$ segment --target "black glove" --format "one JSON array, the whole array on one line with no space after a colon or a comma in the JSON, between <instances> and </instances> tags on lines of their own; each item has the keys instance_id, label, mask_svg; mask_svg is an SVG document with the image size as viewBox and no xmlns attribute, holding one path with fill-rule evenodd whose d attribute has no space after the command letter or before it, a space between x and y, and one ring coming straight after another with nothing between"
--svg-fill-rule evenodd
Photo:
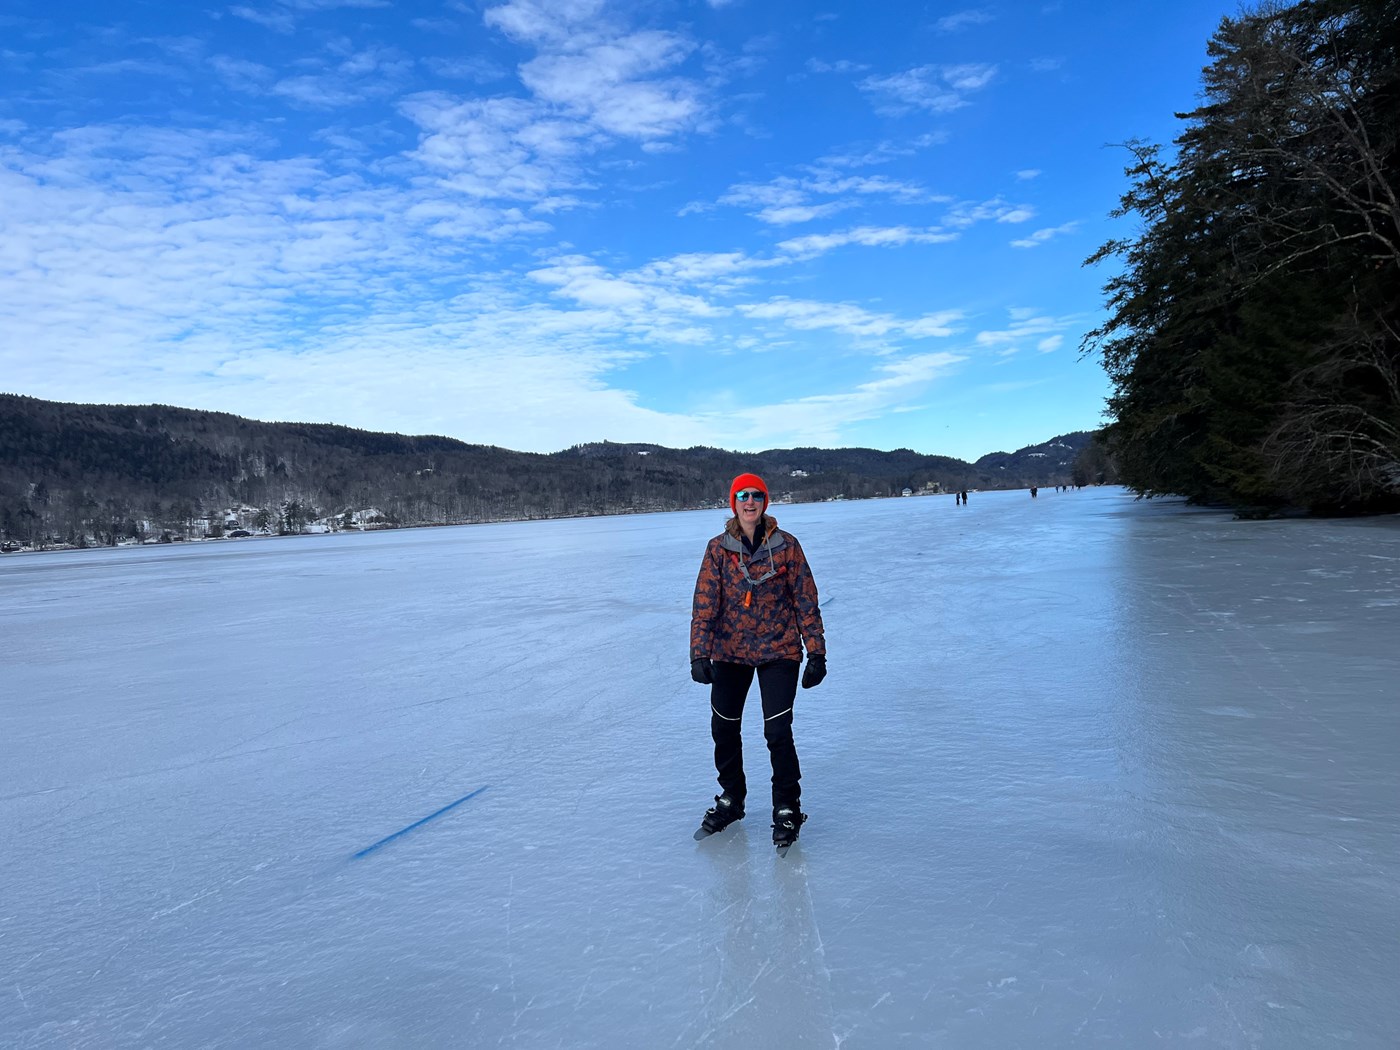
<instances>
[{"instance_id":1,"label":"black glove","mask_svg":"<svg viewBox=\"0 0 1400 1050\"><path fill-rule=\"evenodd\" d=\"M703 657L691 660L691 677L697 684L713 684L713 678L711 659Z\"/></svg>"},{"instance_id":2,"label":"black glove","mask_svg":"<svg viewBox=\"0 0 1400 1050\"><path fill-rule=\"evenodd\" d=\"M804 689L815 687L821 683L825 677L827 672L825 655L809 655L802 677L801 684Z\"/></svg>"}]
</instances>

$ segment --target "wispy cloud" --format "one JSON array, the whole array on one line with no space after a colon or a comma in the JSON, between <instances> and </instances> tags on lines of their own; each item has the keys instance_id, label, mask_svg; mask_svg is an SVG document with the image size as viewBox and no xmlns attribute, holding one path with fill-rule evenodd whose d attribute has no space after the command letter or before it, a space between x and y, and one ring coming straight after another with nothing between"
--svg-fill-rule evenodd
<instances>
[{"instance_id":1,"label":"wispy cloud","mask_svg":"<svg viewBox=\"0 0 1400 1050\"><path fill-rule=\"evenodd\" d=\"M236 17L249 21L282 34L290 34L295 31L298 15L346 8L353 9L371 9L387 7L390 0L274 0L274 2L262 4L240 4L231 6L228 11Z\"/></svg>"},{"instance_id":2,"label":"wispy cloud","mask_svg":"<svg viewBox=\"0 0 1400 1050\"><path fill-rule=\"evenodd\" d=\"M996 77L996 65L980 64L925 65L894 74L868 77L859 84L860 88L877 99L876 110L891 115L901 115L917 109L937 113L951 112L969 104L966 96L987 86Z\"/></svg>"},{"instance_id":3,"label":"wispy cloud","mask_svg":"<svg viewBox=\"0 0 1400 1050\"><path fill-rule=\"evenodd\" d=\"M940 18L935 22L935 26L940 32L949 33L957 32L972 26L990 23L995 19L992 13L984 9L967 9Z\"/></svg>"},{"instance_id":4,"label":"wispy cloud","mask_svg":"<svg viewBox=\"0 0 1400 1050\"><path fill-rule=\"evenodd\" d=\"M357 49L341 37L330 41L320 53L301 62L309 71L290 76L281 76L272 68L249 60L216 53L208 59L208 66L233 90L252 95L281 97L301 107L312 109L335 109L394 94L404 83L414 64L411 58L395 49L379 46Z\"/></svg>"},{"instance_id":5,"label":"wispy cloud","mask_svg":"<svg viewBox=\"0 0 1400 1050\"><path fill-rule=\"evenodd\" d=\"M520 70L521 79L539 101L559 107L609 135L646 140L662 138L696 127L703 110L698 85L682 77L647 79L679 64L694 47L677 34L644 30L575 51L546 54L525 63Z\"/></svg>"},{"instance_id":6,"label":"wispy cloud","mask_svg":"<svg viewBox=\"0 0 1400 1050\"><path fill-rule=\"evenodd\" d=\"M259 25L279 33L290 34L295 30L296 20L292 11L285 8L275 6L264 9L255 8L247 5L234 5L229 10L234 16Z\"/></svg>"},{"instance_id":7,"label":"wispy cloud","mask_svg":"<svg viewBox=\"0 0 1400 1050\"><path fill-rule=\"evenodd\" d=\"M742 184L732 187L719 198L718 204L751 209L750 213L763 222L774 225L783 225L807 221L836 212L851 206L851 202L832 201L818 204L811 201L808 189L797 179L784 177L765 184Z\"/></svg>"},{"instance_id":8,"label":"wispy cloud","mask_svg":"<svg viewBox=\"0 0 1400 1050\"><path fill-rule=\"evenodd\" d=\"M873 247L892 247L910 244L932 244L943 243L957 239L959 233L935 227L928 228L894 227L870 227L866 226L844 231L808 235L782 241L776 246L779 252L796 258L805 258L850 245Z\"/></svg>"},{"instance_id":9,"label":"wispy cloud","mask_svg":"<svg viewBox=\"0 0 1400 1050\"><path fill-rule=\"evenodd\" d=\"M1076 221L1072 221L1055 227L1038 229L1025 238L1010 241L1011 246L1023 249L1034 248L1056 237L1075 232L1080 224Z\"/></svg>"},{"instance_id":10,"label":"wispy cloud","mask_svg":"<svg viewBox=\"0 0 1400 1050\"><path fill-rule=\"evenodd\" d=\"M1001 223L1017 223L1029 220L1034 216L1034 209L1027 205L1015 205L999 197L983 202L960 202L950 209L944 220L947 225L958 228L965 228L981 222L990 221Z\"/></svg>"},{"instance_id":11,"label":"wispy cloud","mask_svg":"<svg viewBox=\"0 0 1400 1050\"><path fill-rule=\"evenodd\" d=\"M909 400L918 397L939 380L953 373L968 358L957 353L938 351L877 359L871 378L854 384L847 390L784 400L775 403L727 407L725 413L713 417L714 423L726 419L736 421L750 436L747 447L762 447L778 440L798 445L832 445L841 443L847 428L854 424L877 418L886 413L912 409Z\"/></svg>"},{"instance_id":12,"label":"wispy cloud","mask_svg":"<svg viewBox=\"0 0 1400 1050\"><path fill-rule=\"evenodd\" d=\"M618 34L618 25L603 14L604 0L510 0L510 2L487 8L484 15L486 24L500 29L516 41L552 50L593 43L599 39Z\"/></svg>"},{"instance_id":13,"label":"wispy cloud","mask_svg":"<svg viewBox=\"0 0 1400 1050\"><path fill-rule=\"evenodd\" d=\"M1004 358L1012 356L1025 347L1033 345L1040 353L1048 353L1062 346L1064 330L1083 325L1085 319L1080 315L1058 316L1045 315L1029 309L1011 310L1011 323L1004 329L978 331L974 338L975 346L992 351Z\"/></svg>"},{"instance_id":14,"label":"wispy cloud","mask_svg":"<svg viewBox=\"0 0 1400 1050\"><path fill-rule=\"evenodd\" d=\"M947 141L946 132L929 132L904 141L884 141L863 147L856 146L822 156L817 162L818 166L830 169L861 168L884 164L906 157L913 156L924 150Z\"/></svg>"},{"instance_id":15,"label":"wispy cloud","mask_svg":"<svg viewBox=\"0 0 1400 1050\"><path fill-rule=\"evenodd\" d=\"M772 225L790 225L828 216L856 206L862 198L876 197L900 203L935 202L943 199L912 183L882 177L852 176L838 172L815 169L802 176L780 176L766 183L744 183L733 186L718 199L718 204L743 208L760 221ZM707 210L706 204L692 203L682 213Z\"/></svg>"},{"instance_id":16,"label":"wispy cloud","mask_svg":"<svg viewBox=\"0 0 1400 1050\"><path fill-rule=\"evenodd\" d=\"M634 32L605 18L600 0L516 0L487 10L484 19L519 42L537 47L539 53L519 66L519 75L530 96L460 96L444 91L423 92L403 99L399 109L421 129L422 136L413 157L438 175L442 190L477 198L565 202L588 184L585 159L623 140L654 147L703 125L706 109L701 84L673 72L694 51L694 44L677 33L650 30Z\"/></svg>"},{"instance_id":17,"label":"wispy cloud","mask_svg":"<svg viewBox=\"0 0 1400 1050\"><path fill-rule=\"evenodd\" d=\"M843 74L864 72L870 68L867 64L845 59L830 62L815 58L808 58L806 65L808 71L817 74L825 74L834 73Z\"/></svg>"},{"instance_id":18,"label":"wispy cloud","mask_svg":"<svg viewBox=\"0 0 1400 1050\"><path fill-rule=\"evenodd\" d=\"M737 311L750 319L777 320L792 328L801 330L830 329L849 336L881 339L893 335L915 338L942 337L952 335L962 315L957 311L946 311L909 319L869 311L855 304L821 302L783 297L776 297L764 303L738 306Z\"/></svg>"},{"instance_id":19,"label":"wispy cloud","mask_svg":"<svg viewBox=\"0 0 1400 1050\"><path fill-rule=\"evenodd\" d=\"M482 56L474 56L463 58L450 58L433 56L421 60L424 66L434 74L443 78L465 80L483 84L499 80L506 76L506 70L495 62Z\"/></svg>"},{"instance_id":20,"label":"wispy cloud","mask_svg":"<svg viewBox=\"0 0 1400 1050\"><path fill-rule=\"evenodd\" d=\"M530 99L502 98L489 99L459 98L440 91L411 96L400 104L401 111L422 130L422 140L410 156L438 175L442 190L482 199L537 200L584 185L579 159L597 147L590 128L574 120L551 120Z\"/></svg>"}]
</instances>

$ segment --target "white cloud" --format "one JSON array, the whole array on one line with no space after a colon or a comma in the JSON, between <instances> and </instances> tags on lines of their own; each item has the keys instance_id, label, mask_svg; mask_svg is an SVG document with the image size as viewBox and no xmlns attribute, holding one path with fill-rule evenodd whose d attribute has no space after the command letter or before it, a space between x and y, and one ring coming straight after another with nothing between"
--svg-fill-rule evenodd
<instances>
[{"instance_id":1,"label":"white cloud","mask_svg":"<svg viewBox=\"0 0 1400 1050\"><path fill-rule=\"evenodd\" d=\"M614 276L585 256L566 256L554 260L547 266L532 271L527 275L540 283L557 287L557 295L574 301L583 306L614 310L631 325L644 325L659 338L668 338L668 332L688 326L691 318L720 316L724 311L699 296L682 293L639 275ZM684 324L677 324L681 318L687 319Z\"/></svg>"},{"instance_id":2,"label":"white cloud","mask_svg":"<svg viewBox=\"0 0 1400 1050\"><path fill-rule=\"evenodd\" d=\"M604 130L627 137L648 138L669 134L690 127L700 110L696 86L682 79L651 81L641 79L677 65L694 49L692 44L676 34L657 31L645 31L622 36L575 51L545 54L523 64L520 71L523 83L540 99L587 117Z\"/></svg>"},{"instance_id":3,"label":"white cloud","mask_svg":"<svg viewBox=\"0 0 1400 1050\"><path fill-rule=\"evenodd\" d=\"M591 42L599 32L606 33L614 27L602 17L603 0L512 0L504 5L488 8L483 16L486 24L500 29L518 42L554 48L565 48L580 42Z\"/></svg>"},{"instance_id":4,"label":"white cloud","mask_svg":"<svg viewBox=\"0 0 1400 1050\"><path fill-rule=\"evenodd\" d=\"M790 260L780 257L763 259L736 252L684 253L646 264L639 272L648 279L662 281L677 285L704 285L713 290L729 290L748 283L749 279L746 275L753 271L787 264Z\"/></svg>"},{"instance_id":5,"label":"white cloud","mask_svg":"<svg viewBox=\"0 0 1400 1050\"><path fill-rule=\"evenodd\" d=\"M960 64L956 65L926 65L889 75L868 77L859 84L862 90L883 100L876 107L881 111L896 116L917 108L936 113L949 112L969 104L964 95L985 88L994 78L998 67L987 64Z\"/></svg>"},{"instance_id":6,"label":"white cloud","mask_svg":"<svg viewBox=\"0 0 1400 1050\"><path fill-rule=\"evenodd\" d=\"M305 13L334 10L342 8L363 9L383 8L389 6L389 0L277 0L265 6L257 7L247 4L235 5L229 8L230 13L237 17L254 23L282 34L290 34L295 31L298 12Z\"/></svg>"},{"instance_id":7,"label":"white cloud","mask_svg":"<svg viewBox=\"0 0 1400 1050\"><path fill-rule=\"evenodd\" d=\"M229 9L234 16L254 23L279 33L290 34L295 30L295 18L291 12L285 9L274 8L261 10L244 5L235 5Z\"/></svg>"},{"instance_id":8,"label":"white cloud","mask_svg":"<svg viewBox=\"0 0 1400 1050\"><path fill-rule=\"evenodd\" d=\"M462 97L436 90L403 98L398 108L423 131L413 158L438 173L442 189L486 199L573 201L589 181L583 167L586 158L623 140L639 141L645 149L665 149L669 138L704 125L706 108L697 81L669 74L694 51L694 44L680 34L653 30L629 32L605 17L599 0L516 0L487 10L483 20L520 42L538 47L539 53L519 66L519 76L531 97Z\"/></svg>"},{"instance_id":9,"label":"white cloud","mask_svg":"<svg viewBox=\"0 0 1400 1050\"><path fill-rule=\"evenodd\" d=\"M955 89L961 91L972 91L979 90L989 84L996 74L997 67L993 65L979 64L963 64L943 67L943 79Z\"/></svg>"},{"instance_id":10,"label":"white cloud","mask_svg":"<svg viewBox=\"0 0 1400 1050\"><path fill-rule=\"evenodd\" d=\"M974 25L986 24L994 20L994 16L984 9L968 9L938 19L935 24L936 28L942 32L949 33L956 32Z\"/></svg>"},{"instance_id":11,"label":"white cloud","mask_svg":"<svg viewBox=\"0 0 1400 1050\"><path fill-rule=\"evenodd\" d=\"M837 201L818 204L806 204L776 205L763 208L755 214L760 220L771 225L786 225L807 222L834 214L851 206L850 202Z\"/></svg>"},{"instance_id":12,"label":"white cloud","mask_svg":"<svg viewBox=\"0 0 1400 1050\"><path fill-rule=\"evenodd\" d=\"M1036 247L1058 236L1074 232L1078 228L1079 222L1073 221L1055 227L1038 229L1027 237L1011 241L1010 244L1014 247L1025 249Z\"/></svg>"},{"instance_id":13,"label":"white cloud","mask_svg":"<svg viewBox=\"0 0 1400 1050\"><path fill-rule=\"evenodd\" d=\"M1028 220L1034 215L1034 210L1028 205L1011 205L999 197L983 202L961 202L951 208L944 218L945 224L958 228L965 228L980 222L989 221L1016 223Z\"/></svg>"},{"instance_id":14,"label":"white cloud","mask_svg":"<svg viewBox=\"0 0 1400 1050\"><path fill-rule=\"evenodd\" d=\"M1041 352L1049 352L1061 345L1063 330L1083 324L1083 317L1075 315L1057 317L1045 315L1029 309L1008 310L1012 317L1012 323L1005 329L979 331L973 340L977 346L991 350L1000 349L1004 357L1008 347L1013 351L1033 340Z\"/></svg>"},{"instance_id":15,"label":"white cloud","mask_svg":"<svg viewBox=\"0 0 1400 1050\"><path fill-rule=\"evenodd\" d=\"M899 158L913 156L923 150L946 141L948 136L942 132L929 132L903 142L884 141L865 149L854 148L824 156L818 160L818 165L827 168L856 168L888 163Z\"/></svg>"},{"instance_id":16,"label":"white cloud","mask_svg":"<svg viewBox=\"0 0 1400 1050\"><path fill-rule=\"evenodd\" d=\"M814 203L809 198L811 188L802 181L785 176L765 184L740 184L732 187L719 198L718 204L754 209L750 213L763 222L773 225L784 225L806 221L833 214L851 206L851 202L833 201Z\"/></svg>"},{"instance_id":17,"label":"white cloud","mask_svg":"<svg viewBox=\"0 0 1400 1050\"><path fill-rule=\"evenodd\" d=\"M833 446L843 444L845 429L854 424L913 407L907 401L920 395L933 383L952 372L967 358L954 353L936 352L878 359L871 378L839 392L788 399L774 403L734 407L703 417L714 429L736 429L745 436L741 447L754 448L770 447L777 442L792 445Z\"/></svg>"},{"instance_id":18,"label":"white cloud","mask_svg":"<svg viewBox=\"0 0 1400 1050\"><path fill-rule=\"evenodd\" d=\"M342 9L369 9L386 8L390 6L390 0L278 0L283 4L294 9L304 11L326 11Z\"/></svg>"},{"instance_id":19,"label":"white cloud","mask_svg":"<svg viewBox=\"0 0 1400 1050\"><path fill-rule=\"evenodd\" d=\"M916 184L878 177L847 176L818 169L803 177L781 176L766 183L747 183L734 185L719 198L718 204L747 208L759 220L772 225L782 225L809 221L834 214L857 205L861 196L880 196L907 203L941 200ZM685 213L701 210L701 205L691 204L684 209ZM835 197L835 200L819 201L813 197Z\"/></svg>"},{"instance_id":20,"label":"white cloud","mask_svg":"<svg viewBox=\"0 0 1400 1050\"><path fill-rule=\"evenodd\" d=\"M879 176L841 176L819 173L804 181L804 186L812 192L833 195L853 193L863 195L886 195L899 201L924 201L932 199L925 189L917 185Z\"/></svg>"},{"instance_id":21,"label":"white cloud","mask_svg":"<svg viewBox=\"0 0 1400 1050\"><path fill-rule=\"evenodd\" d=\"M209 60L208 64L231 89L251 94L262 94L268 91L275 78L275 73L269 67L247 60L221 55L214 55Z\"/></svg>"},{"instance_id":22,"label":"white cloud","mask_svg":"<svg viewBox=\"0 0 1400 1050\"><path fill-rule=\"evenodd\" d=\"M312 71L280 78L270 67L244 59L217 54L210 57L207 64L230 88L247 94L280 96L306 108L332 109L390 95L404 82L414 62L401 52L391 48L375 47L356 50L342 40L333 40L323 53L298 64Z\"/></svg>"},{"instance_id":23,"label":"white cloud","mask_svg":"<svg viewBox=\"0 0 1400 1050\"><path fill-rule=\"evenodd\" d=\"M578 187L584 182L579 166L580 157L597 146L588 127L575 121L550 120L536 103L520 98L458 99L444 93L427 93L408 97L399 108L425 132L411 157L440 174L442 188L484 199L542 200L557 192Z\"/></svg>"},{"instance_id":24,"label":"white cloud","mask_svg":"<svg viewBox=\"0 0 1400 1050\"><path fill-rule=\"evenodd\" d=\"M875 313L850 303L830 303L776 296L765 303L742 305L736 308L745 317L762 320L778 320L789 327L800 330L830 329L853 337L876 338L902 334L911 338L943 337L953 334L962 315L957 311L946 311L912 319L901 319L892 315Z\"/></svg>"},{"instance_id":25,"label":"white cloud","mask_svg":"<svg viewBox=\"0 0 1400 1050\"><path fill-rule=\"evenodd\" d=\"M870 247L892 247L910 244L928 244L943 243L957 239L959 233L938 228L884 227L867 227L822 234L813 234L781 241L777 246L778 251L797 258L807 258L849 245L858 245Z\"/></svg>"}]
</instances>

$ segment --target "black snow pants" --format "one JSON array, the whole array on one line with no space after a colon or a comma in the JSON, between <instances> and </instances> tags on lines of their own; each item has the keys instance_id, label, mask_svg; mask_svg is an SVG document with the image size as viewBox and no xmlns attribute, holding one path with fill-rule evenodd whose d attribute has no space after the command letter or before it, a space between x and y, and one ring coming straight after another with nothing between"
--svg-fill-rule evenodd
<instances>
[{"instance_id":1,"label":"black snow pants","mask_svg":"<svg viewBox=\"0 0 1400 1050\"><path fill-rule=\"evenodd\" d=\"M774 810L785 807L798 808L800 770L792 732L794 706L800 663L793 660L777 660L757 666L718 662L713 662L712 707L712 735L715 747L715 762L721 791L736 800L744 800L747 789L742 757L741 718L748 691L757 671L764 719L764 734L772 764L772 800Z\"/></svg>"}]
</instances>

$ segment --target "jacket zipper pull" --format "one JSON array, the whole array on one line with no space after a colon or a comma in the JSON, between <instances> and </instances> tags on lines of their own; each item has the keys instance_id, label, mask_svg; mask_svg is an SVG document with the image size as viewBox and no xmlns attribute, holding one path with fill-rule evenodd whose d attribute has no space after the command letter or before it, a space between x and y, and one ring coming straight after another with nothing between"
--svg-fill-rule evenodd
<instances>
[{"instance_id":1,"label":"jacket zipper pull","mask_svg":"<svg viewBox=\"0 0 1400 1050\"><path fill-rule=\"evenodd\" d=\"M745 595L743 605L746 609L750 607L753 592L752 589L747 589Z\"/></svg>"}]
</instances>

